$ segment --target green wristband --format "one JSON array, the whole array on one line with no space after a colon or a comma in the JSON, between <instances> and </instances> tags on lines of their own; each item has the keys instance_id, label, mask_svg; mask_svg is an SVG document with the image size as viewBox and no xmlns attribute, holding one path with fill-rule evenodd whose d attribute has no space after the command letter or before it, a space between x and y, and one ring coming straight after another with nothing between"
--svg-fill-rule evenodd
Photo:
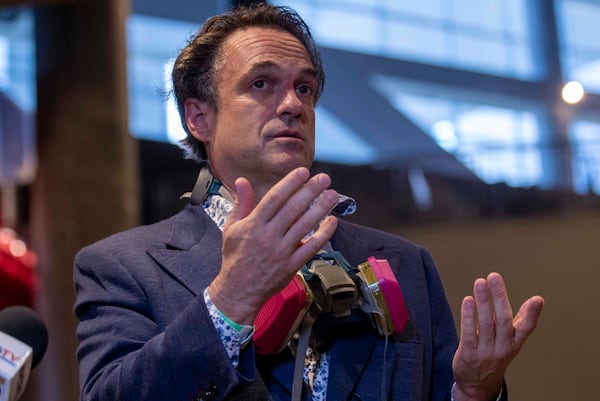
<instances>
[{"instance_id":1,"label":"green wristband","mask_svg":"<svg viewBox=\"0 0 600 401\"><path fill-rule=\"evenodd\" d=\"M222 312L215 306L215 308L224 321L228 324L240 334L241 339L241 343L243 346L247 344L252 336L254 332L254 326L248 325L240 325L233 321Z\"/></svg>"},{"instance_id":2,"label":"green wristband","mask_svg":"<svg viewBox=\"0 0 600 401\"><path fill-rule=\"evenodd\" d=\"M229 318L224 314L217 308L216 308L218 312L225 321L226 322L233 328L237 331L240 332L242 331L243 327L242 325L236 323Z\"/></svg>"}]
</instances>

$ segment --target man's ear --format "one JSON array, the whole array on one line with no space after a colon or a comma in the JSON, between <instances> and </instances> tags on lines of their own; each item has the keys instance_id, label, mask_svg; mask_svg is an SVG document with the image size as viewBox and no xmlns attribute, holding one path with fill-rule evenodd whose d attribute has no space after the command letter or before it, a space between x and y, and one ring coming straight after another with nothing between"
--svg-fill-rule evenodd
<instances>
[{"instance_id":1,"label":"man's ear","mask_svg":"<svg viewBox=\"0 0 600 401\"><path fill-rule=\"evenodd\" d=\"M206 102L201 101L195 98L189 98L184 101L185 122L191 134L197 139L202 142L205 142L211 138L212 130L211 117L209 113L211 109Z\"/></svg>"}]
</instances>

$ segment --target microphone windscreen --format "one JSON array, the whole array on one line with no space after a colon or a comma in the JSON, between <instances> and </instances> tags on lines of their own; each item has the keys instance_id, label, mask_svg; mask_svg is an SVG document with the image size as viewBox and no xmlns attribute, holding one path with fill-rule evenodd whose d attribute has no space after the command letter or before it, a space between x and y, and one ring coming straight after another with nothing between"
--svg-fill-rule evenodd
<instances>
[{"instance_id":1,"label":"microphone windscreen","mask_svg":"<svg viewBox=\"0 0 600 401\"><path fill-rule=\"evenodd\" d=\"M24 306L11 306L0 311L0 331L26 344L32 348L32 369L40 362L46 351L48 340L48 332L45 324L37 313L31 309Z\"/></svg>"}]
</instances>

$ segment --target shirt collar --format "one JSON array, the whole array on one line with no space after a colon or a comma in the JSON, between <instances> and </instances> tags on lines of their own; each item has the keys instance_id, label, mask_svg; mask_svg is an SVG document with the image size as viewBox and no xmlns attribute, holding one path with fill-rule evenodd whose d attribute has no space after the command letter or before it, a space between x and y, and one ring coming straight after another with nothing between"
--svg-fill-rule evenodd
<instances>
[{"instance_id":1,"label":"shirt collar","mask_svg":"<svg viewBox=\"0 0 600 401\"><path fill-rule=\"evenodd\" d=\"M223 196L218 190L213 193L210 193L202 204L203 208L220 229L222 229L233 207L233 203ZM356 210L356 202L353 198L339 193L339 198L337 203L329 214L336 216L345 216L353 214ZM225 188L219 186L219 188Z\"/></svg>"}]
</instances>

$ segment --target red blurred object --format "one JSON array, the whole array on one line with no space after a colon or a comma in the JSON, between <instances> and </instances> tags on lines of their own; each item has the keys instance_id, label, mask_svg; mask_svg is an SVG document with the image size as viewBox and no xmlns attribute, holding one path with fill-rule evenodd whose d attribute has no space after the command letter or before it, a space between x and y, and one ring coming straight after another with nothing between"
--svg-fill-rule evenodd
<instances>
[{"instance_id":1,"label":"red blurred object","mask_svg":"<svg viewBox=\"0 0 600 401\"><path fill-rule=\"evenodd\" d=\"M20 239L11 228L0 228L0 310L8 306L15 305L22 305L34 308L34 296L37 286L37 278L36 274L37 258L35 254L27 248L26 244Z\"/></svg>"},{"instance_id":2,"label":"red blurred object","mask_svg":"<svg viewBox=\"0 0 600 401\"><path fill-rule=\"evenodd\" d=\"M302 275L298 273L285 288L279 293L270 298L261 308L255 320L255 330L253 338L256 354L266 355L273 354L280 351L285 347L298 328L309 308L312 302L312 295Z\"/></svg>"}]
</instances>

